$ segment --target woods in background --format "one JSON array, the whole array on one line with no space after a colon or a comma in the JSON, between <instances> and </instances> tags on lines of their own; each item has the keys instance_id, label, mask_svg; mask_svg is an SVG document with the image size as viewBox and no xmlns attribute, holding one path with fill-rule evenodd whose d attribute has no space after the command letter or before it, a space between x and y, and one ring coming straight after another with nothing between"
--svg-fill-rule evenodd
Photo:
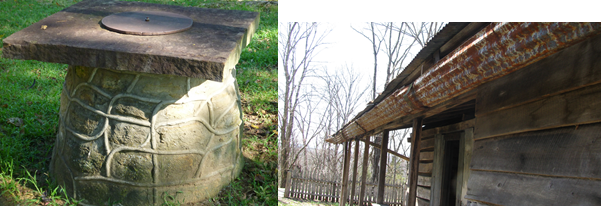
<instances>
[{"instance_id":1,"label":"woods in background","mask_svg":"<svg viewBox=\"0 0 601 206\"><path fill-rule=\"evenodd\" d=\"M327 68L314 60L322 50L327 49L328 42L324 40L331 31L327 26L316 23L307 23L292 22L279 24L279 48L280 70L284 73L285 81L280 80L278 106L279 128L278 187L286 187L286 170L313 175L333 180L341 177L343 156L342 145L326 143L324 140L341 128L369 101L377 98L377 92L381 90L402 71L404 67L415 54L415 46L419 49L443 27L444 23L366 23L363 27L359 24L351 28L372 42L374 65L374 75L370 85L361 82L362 77L352 65L341 65L335 68ZM400 158L388 157L387 178L392 183L404 184L407 174L407 163ZM406 156L409 155L407 138L410 136L407 130L391 131L390 149ZM379 149L371 147L370 152L371 169L366 174L372 182L377 178L378 170ZM386 73L386 81L377 82L378 71ZM387 63L378 65L378 57L386 59ZM359 154L359 159L363 159L363 154ZM382 139L376 138L376 143ZM362 152L364 145L360 144Z\"/></svg>"}]
</instances>

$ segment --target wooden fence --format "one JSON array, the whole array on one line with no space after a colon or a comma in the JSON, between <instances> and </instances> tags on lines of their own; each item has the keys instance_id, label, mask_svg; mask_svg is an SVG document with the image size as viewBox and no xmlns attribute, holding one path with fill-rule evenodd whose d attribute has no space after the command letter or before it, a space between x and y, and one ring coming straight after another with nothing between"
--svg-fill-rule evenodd
<instances>
[{"instance_id":1,"label":"wooden fence","mask_svg":"<svg viewBox=\"0 0 601 206\"><path fill-rule=\"evenodd\" d=\"M287 197L291 198L304 199L325 202L339 202L341 186L341 182L340 177L325 177L314 174L306 174L292 173L288 173L289 179L286 190ZM392 206L404 206L407 193L407 184L395 185L385 184L384 204ZM377 192L377 184L367 183L366 186L365 202L369 205L376 202ZM360 189L360 181L356 184L352 184L352 180L349 180L349 203L353 202L354 205L358 204ZM351 198L351 185L355 185L355 195Z\"/></svg>"}]
</instances>

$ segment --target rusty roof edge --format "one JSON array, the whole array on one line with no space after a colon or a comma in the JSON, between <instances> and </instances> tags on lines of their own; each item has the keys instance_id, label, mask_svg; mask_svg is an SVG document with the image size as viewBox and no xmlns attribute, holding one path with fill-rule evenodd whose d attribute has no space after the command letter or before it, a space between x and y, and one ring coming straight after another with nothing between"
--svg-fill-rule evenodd
<instances>
[{"instance_id":1,"label":"rusty roof edge","mask_svg":"<svg viewBox=\"0 0 601 206\"><path fill-rule=\"evenodd\" d=\"M545 58L562 49L601 33L601 23L496 23L490 25L463 43L429 70L422 76L415 80L416 89L406 89L400 88L382 102L383 106L379 104L364 117L356 117L334 135L325 141L333 143L341 143L347 140L347 136L355 137L364 134L366 129L370 131L397 118L397 117L415 113L438 104L472 89L483 83L499 78L539 60ZM545 44L544 48L530 49L527 45L544 43L552 40L555 44ZM500 54L505 63L499 64L497 60L490 60L490 58L477 58L483 56L487 57L496 56ZM360 121L362 126L361 131L354 127L352 122ZM490 46L494 53L486 52L490 49L481 50ZM531 36L533 38L518 38L522 35ZM450 80L455 84L445 84ZM453 65L463 65L464 67L451 66ZM338 133L345 133L344 137ZM460 86L448 86L457 84Z\"/></svg>"},{"instance_id":2,"label":"rusty roof edge","mask_svg":"<svg viewBox=\"0 0 601 206\"><path fill-rule=\"evenodd\" d=\"M383 92L374 99L371 104L368 104L363 111L359 112L355 117L348 122L339 130L332 136L336 136L341 129L346 127L364 114L370 110L377 104L395 91L397 87L406 86L401 83L406 83L406 78L415 70L431 55L456 35L463 29L469 25L469 22L450 22L442 29L428 42L424 48L422 48L403 71L387 84ZM327 142L330 139L326 139Z\"/></svg>"},{"instance_id":3,"label":"rusty roof edge","mask_svg":"<svg viewBox=\"0 0 601 206\"><path fill-rule=\"evenodd\" d=\"M404 70L387 85L381 95L377 96L373 103L377 103L381 101L397 89L400 85L404 86L413 81L407 79L410 73L419 68L420 65L431 55L442 47L446 43L456 35L463 29L469 25L469 22L450 22L429 41L428 42L425 47L421 49Z\"/></svg>"}]
</instances>

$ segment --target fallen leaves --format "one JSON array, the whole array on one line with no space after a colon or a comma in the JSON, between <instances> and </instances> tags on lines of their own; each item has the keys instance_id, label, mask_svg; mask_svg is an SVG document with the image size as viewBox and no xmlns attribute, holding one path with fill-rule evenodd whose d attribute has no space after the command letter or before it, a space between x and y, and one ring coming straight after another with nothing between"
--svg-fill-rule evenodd
<instances>
[{"instance_id":1,"label":"fallen leaves","mask_svg":"<svg viewBox=\"0 0 601 206\"><path fill-rule=\"evenodd\" d=\"M17 127L21 127L23 124L23 120L20 118L16 117L12 117L7 120L7 123L11 124Z\"/></svg>"},{"instance_id":2,"label":"fallen leaves","mask_svg":"<svg viewBox=\"0 0 601 206\"><path fill-rule=\"evenodd\" d=\"M263 176L257 173L255 176L255 180L261 182L263 182L265 179Z\"/></svg>"},{"instance_id":3,"label":"fallen leaves","mask_svg":"<svg viewBox=\"0 0 601 206\"><path fill-rule=\"evenodd\" d=\"M42 205L47 205L53 200L50 198L48 198L48 194L47 191L43 191L45 192L41 195Z\"/></svg>"},{"instance_id":4,"label":"fallen leaves","mask_svg":"<svg viewBox=\"0 0 601 206\"><path fill-rule=\"evenodd\" d=\"M40 124L41 125L45 124L44 123L44 122L45 121L41 120L43 116L36 113L37 114L33 114L37 117L36 119Z\"/></svg>"}]
</instances>

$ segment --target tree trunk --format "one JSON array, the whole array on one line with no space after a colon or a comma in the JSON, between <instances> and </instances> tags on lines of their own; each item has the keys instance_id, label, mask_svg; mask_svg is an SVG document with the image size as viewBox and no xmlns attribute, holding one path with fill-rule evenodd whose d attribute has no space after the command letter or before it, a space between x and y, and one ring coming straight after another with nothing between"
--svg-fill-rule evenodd
<instances>
[{"instance_id":1,"label":"tree trunk","mask_svg":"<svg viewBox=\"0 0 601 206\"><path fill-rule=\"evenodd\" d=\"M377 180L379 172L379 161L381 150L375 147L374 148L372 158L372 175L370 179L370 180L373 184ZM375 143L381 145L382 139L382 133L380 133L375 136Z\"/></svg>"},{"instance_id":2,"label":"tree trunk","mask_svg":"<svg viewBox=\"0 0 601 206\"><path fill-rule=\"evenodd\" d=\"M288 148L285 147L287 146L282 146L284 147L279 149L283 151L281 151L279 161L280 170L277 171L280 173L281 180L285 180L287 178L287 174L285 171L288 167L288 157L289 155ZM287 188L286 181L280 181L280 183L279 187L282 188ZM282 145L284 145L285 144L283 140L282 141ZM286 144L288 144L288 141L286 141Z\"/></svg>"}]
</instances>

